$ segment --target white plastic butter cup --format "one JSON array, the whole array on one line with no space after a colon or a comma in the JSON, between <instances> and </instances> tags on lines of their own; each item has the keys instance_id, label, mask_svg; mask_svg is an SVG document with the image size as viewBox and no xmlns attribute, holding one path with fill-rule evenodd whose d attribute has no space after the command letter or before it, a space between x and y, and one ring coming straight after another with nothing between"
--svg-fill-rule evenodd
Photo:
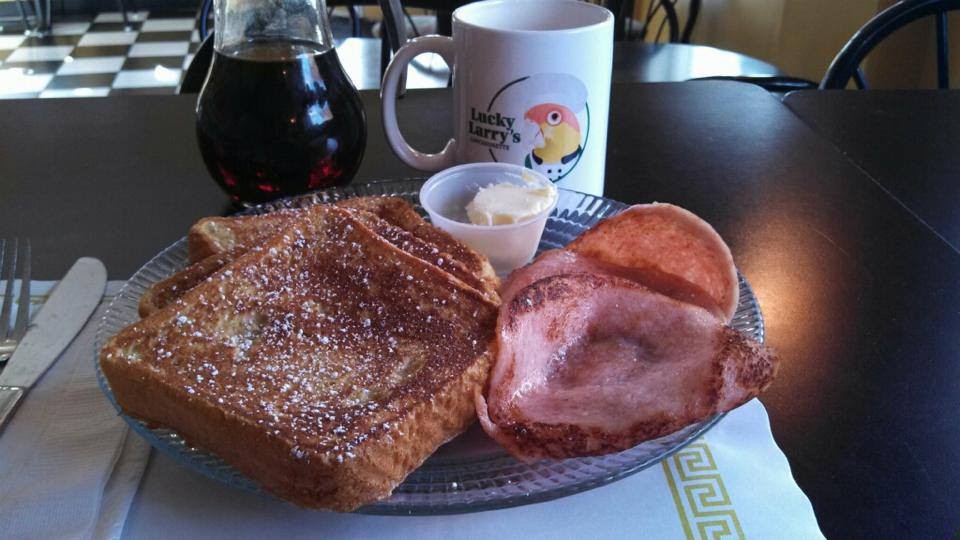
<instances>
[{"instance_id":1,"label":"white plastic butter cup","mask_svg":"<svg viewBox=\"0 0 960 540\"><path fill-rule=\"evenodd\" d=\"M432 176L420 189L420 202L429 215L433 224L488 257L495 271L500 275L504 275L530 261L536 252L548 217L556 204L556 197L548 208L529 219L518 223L503 225L475 225L469 222L465 209L481 187L507 182L522 186L551 186L551 182L542 174L517 165L493 162L460 165L442 171Z\"/></svg>"}]
</instances>

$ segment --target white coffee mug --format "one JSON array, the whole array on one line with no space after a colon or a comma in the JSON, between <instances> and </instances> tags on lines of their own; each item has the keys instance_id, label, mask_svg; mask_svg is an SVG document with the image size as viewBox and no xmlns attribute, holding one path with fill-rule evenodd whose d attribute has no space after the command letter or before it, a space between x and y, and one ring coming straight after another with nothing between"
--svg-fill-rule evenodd
<instances>
[{"instance_id":1,"label":"white coffee mug","mask_svg":"<svg viewBox=\"0 0 960 540\"><path fill-rule=\"evenodd\" d=\"M452 37L428 36L413 39L400 49L386 70L382 86L382 104L385 133L394 152L409 166L433 172L460 163L491 161L514 163L538 170L560 186L596 195L603 192L613 48L613 15L601 6L575 0L488 0L462 6L453 12ZM400 76L414 57L430 51L441 55L453 71L453 136L439 154L427 154L413 148L403 139L396 117L396 95Z\"/></svg>"}]
</instances>

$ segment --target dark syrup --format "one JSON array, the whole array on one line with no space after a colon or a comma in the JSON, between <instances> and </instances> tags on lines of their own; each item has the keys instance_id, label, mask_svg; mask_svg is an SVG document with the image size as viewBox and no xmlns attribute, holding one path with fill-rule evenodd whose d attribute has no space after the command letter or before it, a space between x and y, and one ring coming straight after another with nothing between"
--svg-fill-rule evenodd
<instances>
[{"instance_id":1,"label":"dark syrup","mask_svg":"<svg viewBox=\"0 0 960 540\"><path fill-rule=\"evenodd\" d=\"M333 49L321 49L310 43L265 41L249 43L215 52L211 70L198 101L196 129L201 153L210 173L235 202L259 202L316 189L347 184L352 179L362 159L366 141L366 121L359 95L347 77Z\"/></svg>"}]
</instances>

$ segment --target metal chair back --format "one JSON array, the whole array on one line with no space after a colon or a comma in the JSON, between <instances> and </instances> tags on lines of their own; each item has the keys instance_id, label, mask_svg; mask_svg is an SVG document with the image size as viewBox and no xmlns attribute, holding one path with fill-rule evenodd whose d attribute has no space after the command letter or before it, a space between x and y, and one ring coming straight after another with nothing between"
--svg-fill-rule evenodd
<instances>
[{"instance_id":1,"label":"metal chair back","mask_svg":"<svg viewBox=\"0 0 960 540\"><path fill-rule=\"evenodd\" d=\"M936 25L937 75L938 88L943 89L949 88L949 66L947 20L947 12L960 9L960 0L903 0L898 2L876 15L854 34L834 59L819 86L820 89L845 89L851 78L859 89L868 88L868 82L860 67L863 60L877 45L894 32L913 21L929 16L935 16Z\"/></svg>"},{"instance_id":2,"label":"metal chair back","mask_svg":"<svg viewBox=\"0 0 960 540\"><path fill-rule=\"evenodd\" d=\"M665 30L668 43L689 43L701 6L701 0L690 0L688 7L686 21L681 25L677 7L679 0L650 0L642 17L641 25L638 31L633 32L632 28L635 5L635 0L605 0L604 5L614 13L615 19L614 40L634 39L645 40L649 35L655 41L659 41ZM658 21L659 23L654 31L653 24Z\"/></svg>"}]
</instances>

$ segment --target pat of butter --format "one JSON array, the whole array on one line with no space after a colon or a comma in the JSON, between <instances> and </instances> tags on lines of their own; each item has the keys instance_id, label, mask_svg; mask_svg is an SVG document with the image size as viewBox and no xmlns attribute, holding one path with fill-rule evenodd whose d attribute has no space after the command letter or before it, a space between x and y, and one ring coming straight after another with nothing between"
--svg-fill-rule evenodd
<instances>
[{"instance_id":1,"label":"pat of butter","mask_svg":"<svg viewBox=\"0 0 960 540\"><path fill-rule=\"evenodd\" d=\"M557 190L553 185L541 186L523 186L505 182L481 188L471 202L467 205L466 210L470 222L476 225L501 225L517 223L527 220L539 214L554 204L557 197Z\"/></svg>"}]
</instances>

